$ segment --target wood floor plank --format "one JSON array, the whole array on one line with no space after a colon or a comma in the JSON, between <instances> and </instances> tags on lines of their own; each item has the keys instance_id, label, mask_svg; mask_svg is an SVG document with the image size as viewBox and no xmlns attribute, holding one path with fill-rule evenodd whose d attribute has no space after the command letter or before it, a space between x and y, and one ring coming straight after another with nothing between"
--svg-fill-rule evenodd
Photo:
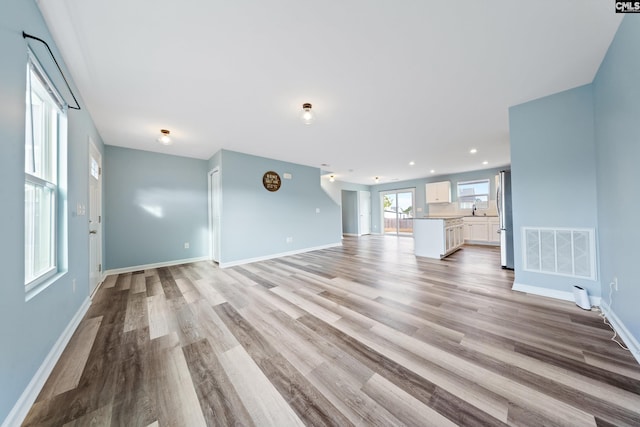
<instances>
[{"instance_id":1,"label":"wood floor plank","mask_svg":"<svg viewBox=\"0 0 640 427\"><path fill-rule=\"evenodd\" d=\"M255 425L214 352L208 340L204 339L182 347L206 422L208 426L251 426Z\"/></svg>"},{"instance_id":2,"label":"wood floor plank","mask_svg":"<svg viewBox=\"0 0 640 427\"><path fill-rule=\"evenodd\" d=\"M333 406L285 357L246 320L228 304L223 304L216 307L216 311L260 369L306 425L325 426L345 426L350 424L346 417Z\"/></svg>"},{"instance_id":3,"label":"wood floor plank","mask_svg":"<svg viewBox=\"0 0 640 427\"><path fill-rule=\"evenodd\" d=\"M274 426L305 426L302 421L278 392L274 386L264 375L242 346L238 346L219 355L219 360L245 405L255 424L261 426L265 425Z\"/></svg>"},{"instance_id":4,"label":"wood floor plank","mask_svg":"<svg viewBox=\"0 0 640 427\"><path fill-rule=\"evenodd\" d=\"M195 389L177 334L174 333L168 336L172 339L165 348L153 353L151 362L154 375L155 383L157 418L160 425L175 426L181 425L197 427L207 425Z\"/></svg>"},{"instance_id":5,"label":"wood floor plank","mask_svg":"<svg viewBox=\"0 0 640 427\"><path fill-rule=\"evenodd\" d=\"M44 400L77 387L102 320L102 316L88 319L80 324L61 356L61 363L58 363L50 375L38 398Z\"/></svg>"},{"instance_id":6,"label":"wood floor plank","mask_svg":"<svg viewBox=\"0 0 640 427\"><path fill-rule=\"evenodd\" d=\"M390 412L402 422L406 425L412 426L452 427L458 425L453 422L395 385L376 373L365 384L362 389L366 394Z\"/></svg>"}]
</instances>

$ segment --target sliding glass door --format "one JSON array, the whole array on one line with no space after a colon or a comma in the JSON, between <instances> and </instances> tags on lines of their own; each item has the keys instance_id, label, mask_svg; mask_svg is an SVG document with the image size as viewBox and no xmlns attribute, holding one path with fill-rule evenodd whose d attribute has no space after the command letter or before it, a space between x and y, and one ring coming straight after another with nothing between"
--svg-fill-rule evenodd
<instances>
[{"instance_id":1,"label":"sliding glass door","mask_svg":"<svg viewBox=\"0 0 640 427\"><path fill-rule=\"evenodd\" d=\"M381 193L381 199L383 210L383 225L385 234L406 235L413 235L413 225L415 189L403 189L384 192Z\"/></svg>"}]
</instances>

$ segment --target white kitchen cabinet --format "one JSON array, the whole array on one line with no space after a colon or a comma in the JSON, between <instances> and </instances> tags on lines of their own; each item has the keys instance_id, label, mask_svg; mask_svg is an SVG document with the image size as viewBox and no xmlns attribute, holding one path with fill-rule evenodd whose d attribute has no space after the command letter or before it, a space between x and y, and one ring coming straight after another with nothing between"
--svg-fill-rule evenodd
<instances>
[{"instance_id":1,"label":"white kitchen cabinet","mask_svg":"<svg viewBox=\"0 0 640 427\"><path fill-rule=\"evenodd\" d=\"M451 203L451 185L450 181L440 181L442 182L427 183L425 189L426 187L426 203Z\"/></svg>"},{"instance_id":2,"label":"white kitchen cabinet","mask_svg":"<svg viewBox=\"0 0 640 427\"><path fill-rule=\"evenodd\" d=\"M500 244L499 235L497 231L499 227L499 221L497 217L474 216L476 217L464 217L464 239L466 244Z\"/></svg>"}]
</instances>

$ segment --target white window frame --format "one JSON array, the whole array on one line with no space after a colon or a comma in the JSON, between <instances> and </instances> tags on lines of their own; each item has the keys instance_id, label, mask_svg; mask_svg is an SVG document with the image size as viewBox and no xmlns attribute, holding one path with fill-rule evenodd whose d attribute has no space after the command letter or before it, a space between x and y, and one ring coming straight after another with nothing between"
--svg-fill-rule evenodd
<instances>
[{"instance_id":1,"label":"white window frame","mask_svg":"<svg viewBox=\"0 0 640 427\"><path fill-rule=\"evenodd\" d=\"M456 193L457 197L458 205L460 209L473 209L474 205L477 210L484 210L489 208L489 203L491 199L490 195L491 189L491 183L490 179L476 179L478 180L463 181L457 182L456 189ZM460 194L460 185L478 184L482 184L486 183L487 187L487 193L483 193L473 194L474 197L486 197L486 203L480 203L474 202L471 207L464 204L469 202L461 201L461 198L465 197Z\"/></svg>"},{"instance_id":2,"label":"white window frame","mask_svg":"<svg viewBox=\"0 0 640 427\"><path fill-rule=\"evenodd\" d=\"M67 105L43 69L33 52L29 49L26 75L27 81L25 105L25 235L25 291L29 292L46 282L59 272L60 228L60 208L61 204L60 187L61 146L66 146L66 119ZM46 130L42 139L46 148L46 153L35 153L33 109L33 99L34 95L39 97L46 105L41 128ZM46 267L36 271L37 239L34 230L38 222L42 224L48 223L48 247L44 254L50 258ZM43 201L43 194L49 192L51 199L45 210L39 209L34 194L39 189ZM34 166L39 156L40 170L27 166L31 158ZM38 212L49 216L48 221L37 219ZM35 90L33 84L43 87ZM34 202L29 205L30 199ZM29 198L30 192L33 199Z\"/></svg>"}]
</instances>

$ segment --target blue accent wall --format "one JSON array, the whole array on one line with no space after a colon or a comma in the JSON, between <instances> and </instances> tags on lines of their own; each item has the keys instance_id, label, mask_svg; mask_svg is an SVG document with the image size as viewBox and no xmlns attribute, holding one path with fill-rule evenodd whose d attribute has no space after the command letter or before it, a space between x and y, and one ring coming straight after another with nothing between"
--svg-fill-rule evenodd
<instances>
[{"instance_id":1,"label":"blue accent wall","mask_svg":"<svg viewBox=\"0 0 640 427\"><path fill-rule=\"evenodd\" d=\"M222 192L222 206L220 243L221 247L220 260L221 264L238 262L317 247L341 244L341 217L340 208L320 186L320 170L316 168L249 155L231 151L223 150L220 157ZM281 188L275 192L266 191L262 183L263 174L268 171L275 171L280 175L282 182ZM292 179L284 179L284 173L292 174ZM287 243L287 237L291 237L293 242ZM212 160L210 167L216 163Z\"/></svg>"},{"instance_id":2,"label":"blue accent wall","mask_svg":"<svg viewBox=\"0 0 640 427\"><path fill-rule=\"evenodd\" d=\"M88 297L89 291L89 258L88 217L84 215L77 216L76 207L79 203L88 207L88 177L89 165L88 137L92 138L100 151L104 151L103 143L62 59L34 1L28 0L8 0L2 2L0 17L0 95L0 269L2 273L0 284L0 339L2 348L0 352L0 423L5 419L57 340ZM67 76L82 107L82 111L68 110L68 158L66 170L66 203L61 207L66 213L66 233L60 238L67 241L66 270L50 286L27 301L24 286L24 158L27 43L22 36L22 30L48 42ZM63 82L44 47L37 42L29 41L36 55L64 97L70 99ZM72 285L74 278L76 282L75 293Z\"/></svg>"},{"instance_id":3,"label":"blue accent wall","mask_svg":"<svg viewBox=\"0 0 640 427\"><path fill-rule=\"evenodd\" d=\"M105 176L105 227L108 238L106 244L106 269L115 269L208 256L208 210L207 173L209 169L207 161L106 145L104 164ZM188 241L189 249L183 248Z\"/></svg>"},{"instance_id":4,"label":"blue accent wall","mask_svg":"<svg viewBox=\"0 0 640 427\"><path fill-rule=\"evenodd\" d=\"M603 298L609 302L609 282L617 275L619 290L613 294L612 310L636 339L640 342L640 264L638 260L640 236L640 227L636 226L640 212L640 127L638 123L640 111L640 85L637 80L640 75L640 15L627 15L623 20L593 83L595 110L596 147L600 257L600 269L603 287ZM640 360L640 355L635 356Z\"/></svg>"},{"instance_id":5,"label":"blue accent wall","mask_svg":"<svg viewBox=\"0 0 640 427\"><path fill-rule=\"evenodd\" d=\"M524 271L522 236L521 231L523 226L538 227L598 228L597 202L593 96L590 84L516 106L510 108L510 128L512 171L512 206L514 230L514 244L515 282L519 284L570 292L573 285L583 286L593 296L601 296L600 280L579 280L562 276Z\"/></svg>"}]
</instances>

